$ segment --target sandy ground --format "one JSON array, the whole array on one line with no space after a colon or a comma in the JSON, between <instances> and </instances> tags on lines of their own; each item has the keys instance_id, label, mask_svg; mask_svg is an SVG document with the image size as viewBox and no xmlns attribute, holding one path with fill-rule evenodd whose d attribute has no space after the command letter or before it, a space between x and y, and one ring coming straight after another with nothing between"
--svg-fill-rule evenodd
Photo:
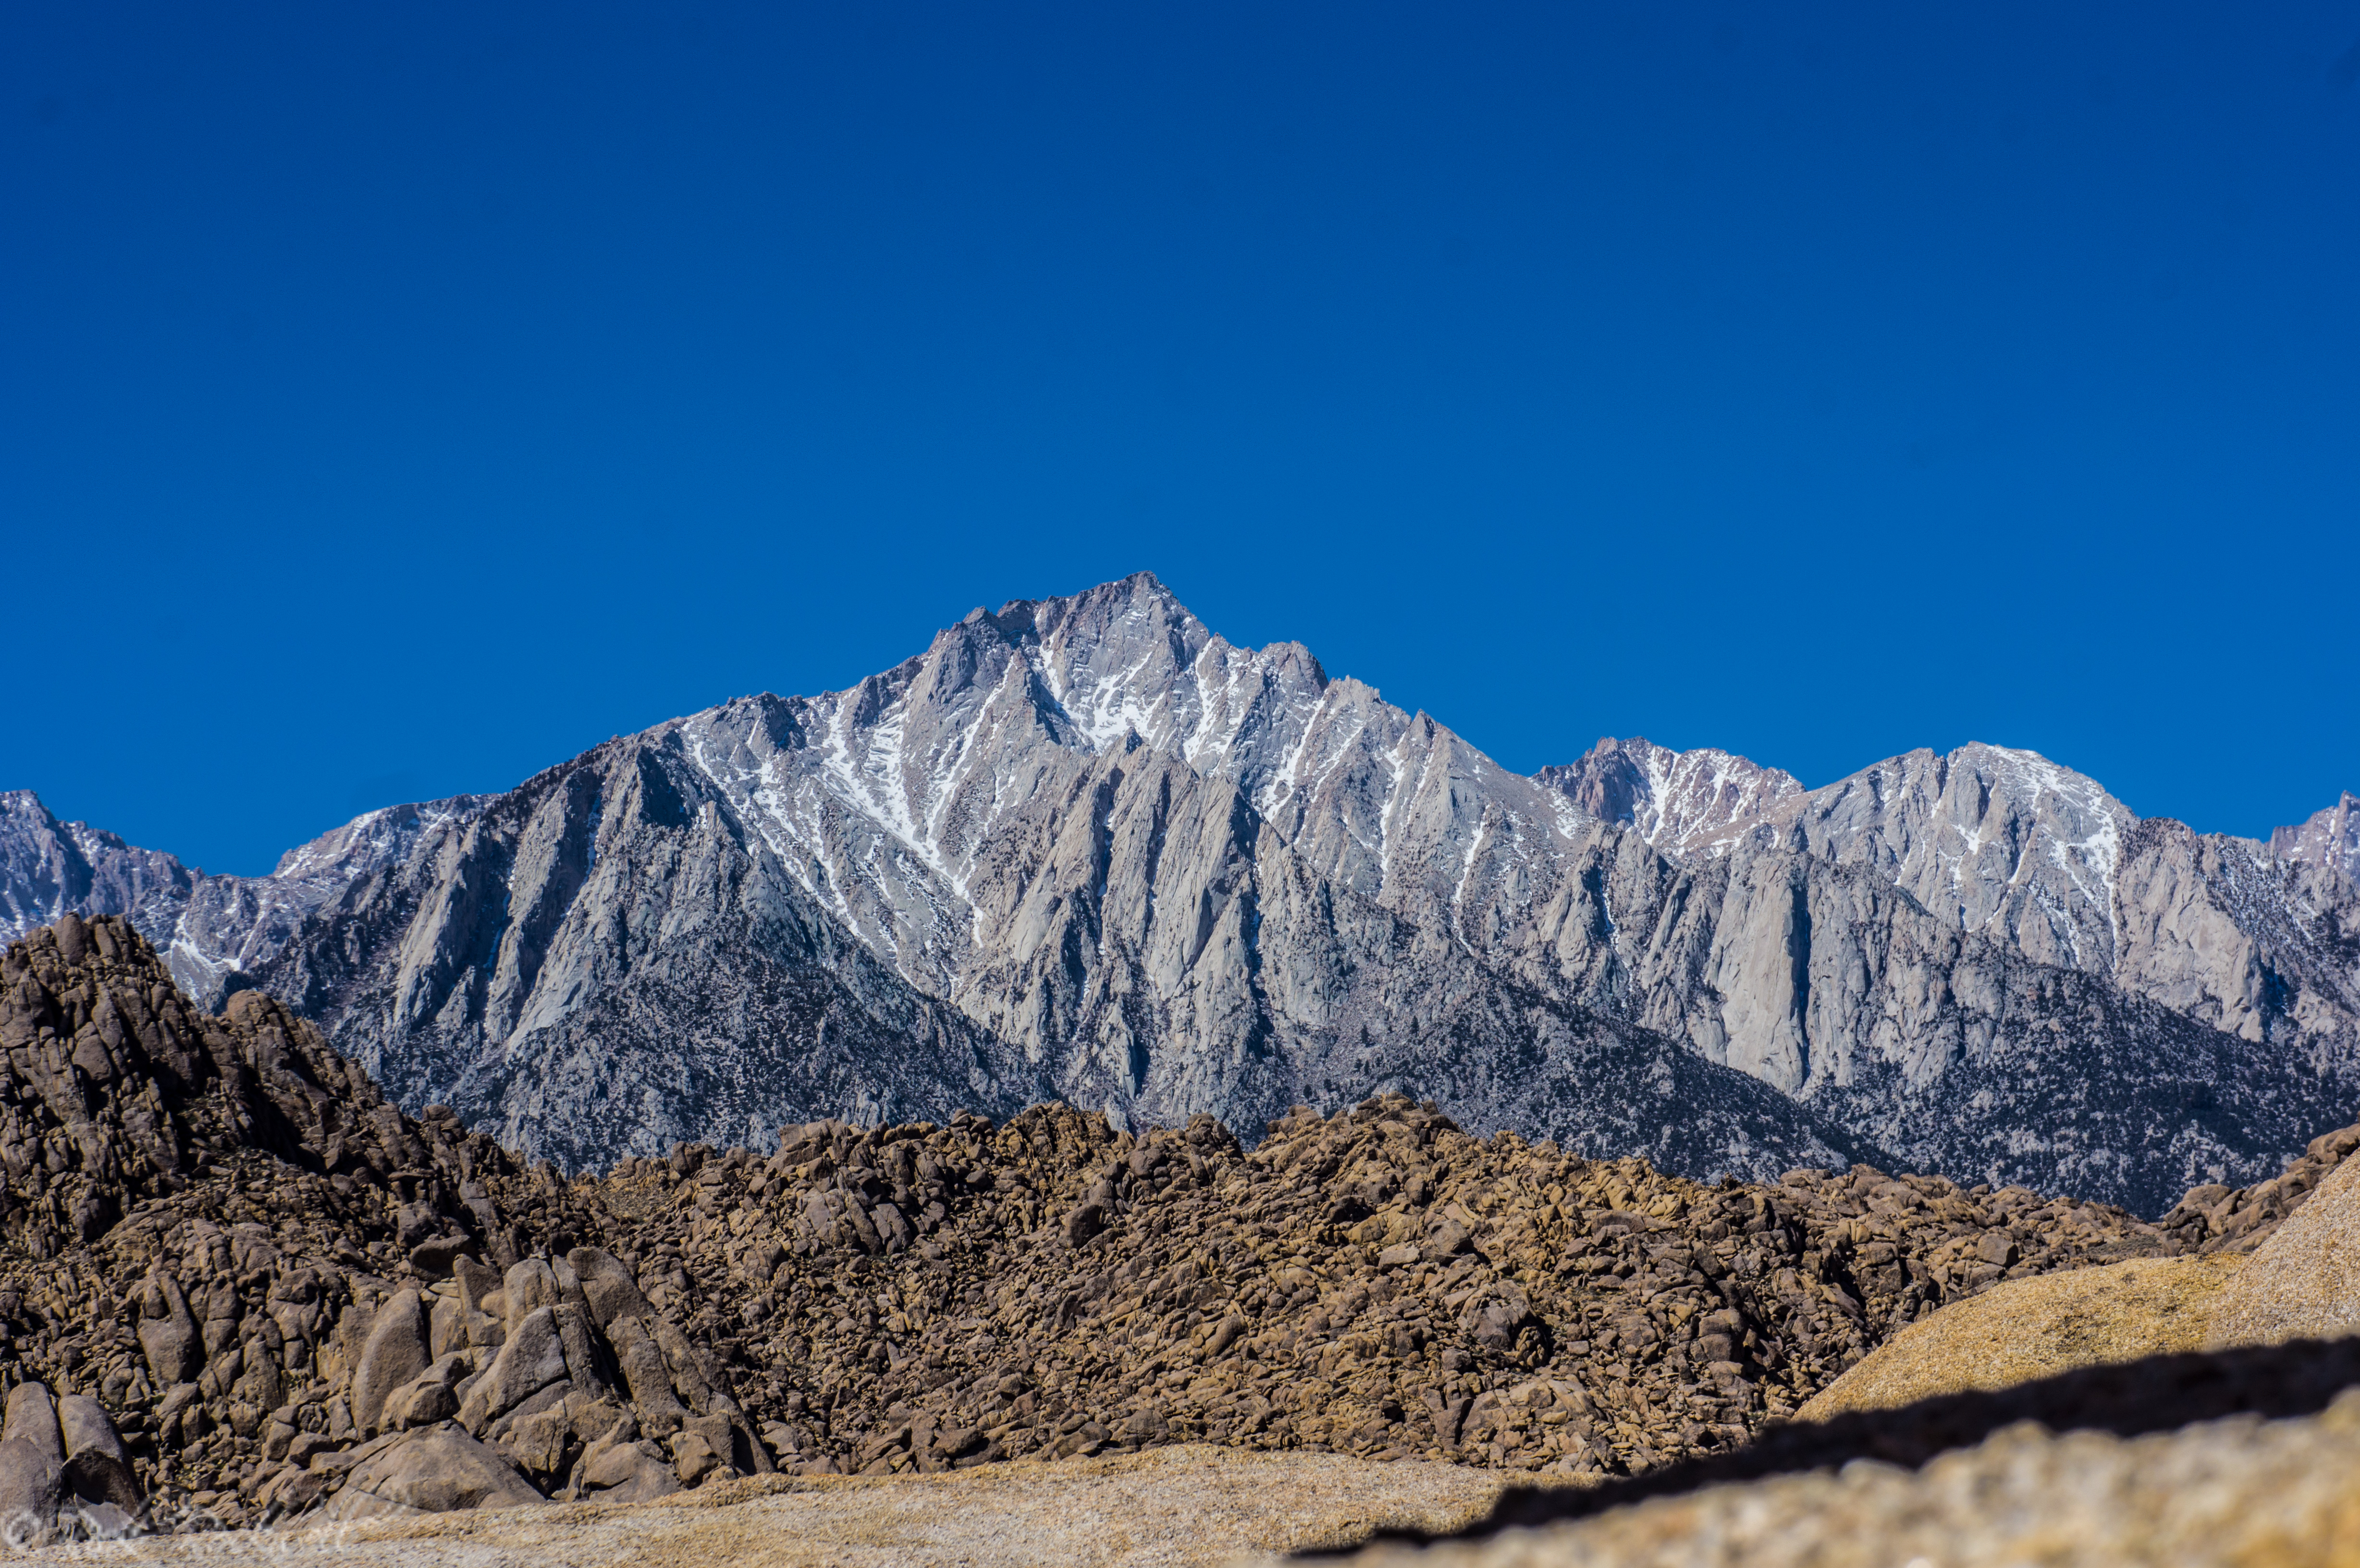
<instances>
[{"instance_id":1,"label":"sandy ground","mask_svg":"<svg viewBox=\"0 0 2360 1568\"><path fill-rule=\"evenodd\" d=\"M627 1564L684 1568L802 1568L807 1564L989 1568L1065 1563L1078 1568L1206 1568L1276 1552L1353 1545L1382 1528L1458 1530L1488 1511L1504 1479L1497 1473L1420 1462L1374 1463L1331 1455L1263 1454L1191 1444L1108 1459L992 1465L939 1476L759 1478L640 1507L563 1506L433 1516L279 1531L176 1537L44 1549L25 1561L177 1564L261 1563L301 1568L589 1568Z\"/></svg>"}]
</instances>

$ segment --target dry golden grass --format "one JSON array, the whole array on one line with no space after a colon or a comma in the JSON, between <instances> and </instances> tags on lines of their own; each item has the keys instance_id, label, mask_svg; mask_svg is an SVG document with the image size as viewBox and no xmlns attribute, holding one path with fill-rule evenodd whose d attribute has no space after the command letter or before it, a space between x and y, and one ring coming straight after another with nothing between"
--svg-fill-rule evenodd
<instances>
[{"instance_id":1,"label":"dry golden grass","mask_svg":"<svg viewBox=\"0 0 2360 1568\"><path fill-rule=\"evenodd\" d=\"M1797 1419L1814 1421L1853 1410L1892 1409L1944 1394L1999 1388L2090 1366L2200 1349L2207 1343L2213 1304L2223 1284L2246 1261L2241 1257L2218 1255L2206 1258L2146 1259L2009 1281L1910 1326L1829 1386L1801 1409Z\"/></svg>"},{"instance_id":2,"label":"dry golden grass","mask_svg":"<svg viewBox=\"0 0 2360 1568\"><path fill-rule=\"evenodd\" d=\"M1824 1420L1848 1411L1894 1408L1943 1394L1998 1388L2092 1366L2136 1360L2147 1356L2360 1333L2360 1159L2340 1166L2305 1203L2253 1254L2131 1261L2015 1280L1958 1303L1902 1332L1820 1392L1797 1413L1805 1421Z\"/></svg>"}]
</instances>

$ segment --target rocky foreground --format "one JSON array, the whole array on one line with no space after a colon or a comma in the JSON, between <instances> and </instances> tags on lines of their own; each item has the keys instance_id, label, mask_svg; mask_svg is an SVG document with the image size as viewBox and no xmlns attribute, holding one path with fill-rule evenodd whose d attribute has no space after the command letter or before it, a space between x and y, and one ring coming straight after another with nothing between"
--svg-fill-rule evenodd
<instances>
[{"instance_id":1,"label":"rocky foreground","mask_svg":"<svg viewBox=\"0 0 2360 1568\"><path fill-rule=\"evenodd\" d=\"M1920 1563L1970 1568L2348 1568L2360 1559L2360 1394L2351 1392L2321 1417L2267 1422L2235 1419L2125 1440L2097 1431L2058 1434L2031 1424L2009 1428L1980 1444L1942 1454L1918 1471L1871 1462L1658 1498L1557 1528L1509 1530L1420 1550L1382 1548L1355 1557L1355 1568L1883 1568Z\"/></svg>"},{"instance_id":2,"label":"rocky foreground","mask_svg":"<svg viewBox=\"0 0 2360 1568\"><path fill-rule=\"evenodd\" d=\"M2360 1161L2345 1163L2320 1182L2299 1212L2251 1253L2145 1259L2009 1282L1907 1328L1749 1449L1607 1486L1512 1491L1485 1519L1429 1550L1378 1549L1365 1568L1845 1568L1921 1562L1960 1568L2027 1564L2269 1564L2271 1568L2347 1568L2360 1560Z\"/></svg>"},{"instance_id":3,"label":"rocky foreground","mask_svg":"<svg viewBox=\"0 0 2360 1568\"><path fill-rule=\"evenodd\" d=\"M2201 1190L2155 1225L2105 1206L1860 1169L1711 1187L1502 1135L1474 1138L1429 1107L1389 1097L1331 1118L1291 1115L1249 1152L1209 1119L1135 1138L1061 1105L942 1126L787 1127L773 1154L690 1147L570 1181L518 1160L442 1111L405 1117L308 1025L252 991L213 1018L191 1007L128 923L69 918L11 946L0 966L0 1304L7 1393L0 1509L51 1531L251 1523L660 1497L764 1474L890 1475L1207 1442L1229 1448L1434 1460L1603 1481L1741 1447L1907 1324L2004 1280L2097 1263L2259 1247L2360 1140L2360 1128L2322 1138L2289 1174L2252 1191Z\"/></svg>"}]
</instances>

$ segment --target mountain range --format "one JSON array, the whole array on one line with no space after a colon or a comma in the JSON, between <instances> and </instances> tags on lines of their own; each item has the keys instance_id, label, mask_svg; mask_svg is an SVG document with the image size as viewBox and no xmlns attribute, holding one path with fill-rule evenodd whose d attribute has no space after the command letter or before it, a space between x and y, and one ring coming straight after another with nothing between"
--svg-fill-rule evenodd
<instances>
[{"instance_id":1,"label":"mountain range","mask_svg":"<svg viewBox=\"0 0 2360 1568\"><path fill-rule=\"evenodd\" d=\"M976 610L896 668L819 697L748 696L593 748L504 792L376 811L291 852L268 877L213 877L47 811L28 790L0 795L0 929L13 935L71 909L126 915L206 1006L254 986L311 1018L410 1110L441 1102L508 1144L576 1169L694 1139L769 1147L779 1125L833 1115L874 1124L1065 1099L1131 1126L1211 1114L1250 1137L1298 1102L1327 1110L1388 1091L1436 1101L1459 1121L1703 1176L1864 1162L2078 1193L2156 1214L2192 1185L2261 1177L2360 1101L2360 807L2353 796L2263 843L2136 816L2094 781L2030 753L1979 745L1889 758L1819 789L1732 754L1606 739L1576 761L1524 777L1292 644L1231 646L1145 572L1077 594Z\"/></svg>"}]
</instances>

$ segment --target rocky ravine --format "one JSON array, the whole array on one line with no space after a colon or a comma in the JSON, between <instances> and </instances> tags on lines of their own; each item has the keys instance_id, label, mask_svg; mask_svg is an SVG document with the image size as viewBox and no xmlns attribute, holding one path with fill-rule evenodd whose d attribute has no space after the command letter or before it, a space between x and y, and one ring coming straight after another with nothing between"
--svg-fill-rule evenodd
<instances>
[{"instance_id":1,"label":"rocky ravine","mask_svg":"<svg viewBox=\"0 0 2360 1568\"><path fill-rule=\"evenodd\" d=\"M1590 1162L1508 1134L1474 1139L1427 1105L1383 1098L1332 1118L1294 1113L1249 1152L1209 1118L1135 1137L1066 1107L872 1129L828 1122L785 1129L771 1155L690 1146L574 1181L522 1162L440 1109L413 1121L277 1003L247 991L219 1018L196 1012L126 922L66 919L0 959L1 1159L0 1312L8 1337L0 1508L57 1508L63 1491L163 1520L523 1505L552 1496L649 1497L734 1473L921 1470L1203 1439L1243 1447L1437 1457L1511 1468L1624 1475L1740 1444L1895 1331L1943 1301L2049 1269L2261 1241L2360 1137L2338 1134L2266 1194L2198 1193L2160 1229L2111 1208L1872 1171L1795 1172L1775 1186L1699 1185L1631 1160ZM122 1475L76 1454L118 1443Z\"/></svg>"}]
</instances>

